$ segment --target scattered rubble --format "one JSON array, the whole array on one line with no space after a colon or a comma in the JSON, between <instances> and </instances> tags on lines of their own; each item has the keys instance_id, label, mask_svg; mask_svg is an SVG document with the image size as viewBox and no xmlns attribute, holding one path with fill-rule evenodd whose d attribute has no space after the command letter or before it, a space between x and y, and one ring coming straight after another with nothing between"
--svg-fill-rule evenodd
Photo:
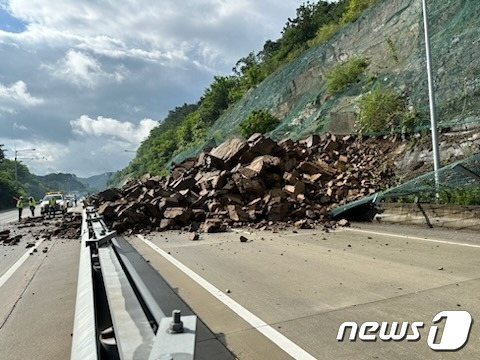
<instances>
[{"instance_id":1,"label":"scattered rubble","mask_svg":"<svg viewBox=\"0 0 480 360\"><path fill-rule=\"evenodd\" d=\"M246 141L234 138L207 152L202 152L195 158L190 158L173 167L168 177L146 175L140 180L131 180L120 189L109 189L89 198L88 202L95 206L111 227L119 232L126 231L183 229L187 231L216 232L224 231L229 227L252 225L259 229L272 229L281 222L302 229L310 229L321 223L328 228L335 226L337 222L327 221L328 212L334 206L359 199L391 184L393 180L393 165L387 161L382 161L385 148L378 146L378 140L369 143L360 137L347 136L340 138L330 134L313 135L301 141L283 140L278 143L259 134L254 134ZM338 225L348 227L348 221L341 220Z\"/></svg>"},{"instance_id":2,"label":"scattered rubble","mask_svg":"<svg viewBox=\"0 0 480 360\"><path fill-rule=\"evenodd\" d=\"M47 231L46 235L51 237L54 236L58 238L67 239L80 239L81 234L81 230L82 216L80 213L68 213L63 216L62 220L56 223L54 229L50 231Z\"/></svg>"},{"instance_id":3,"label":"scattered rubble","mask_svg":"<svg viewBox=\"0 0 480 360\"><path fill-rule=\"evenodd\" d=\"M59 218L55 218L55 222L51 221L47 221L42 217L29 217L24 219L19 223L13 223L5 225L7 229L0 231L0 245L9 246L19 245L20 241L25 242L25 248L31 248L35 246L36 242L41 239L48 241L55 237L58 238L80 240L81 230L81 214L73 213L69 213ZM48 251L47 246L43 250L44 253ZM32 252L37 252L36 249Z\"/></svg>"},{"instance_id":4,"label":"scattered rubble","mask_svg":"<svg viewBox=\"0 0 480 360\"><path fill-rule=\"evenodd\" d=\"M7 245L11 246L16 245L19 243L23 236L22 234L14 234L8 229L6 230L0 231L0 241L4 246Z\"/></svg>"}]
</instances>

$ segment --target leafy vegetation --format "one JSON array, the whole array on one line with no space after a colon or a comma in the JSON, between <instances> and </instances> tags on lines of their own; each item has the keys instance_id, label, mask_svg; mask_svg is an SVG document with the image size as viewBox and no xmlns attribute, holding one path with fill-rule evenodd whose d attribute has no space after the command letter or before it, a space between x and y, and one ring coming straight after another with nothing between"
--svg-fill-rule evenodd
<instances>
[{"instance_id":1,"label":"leafy vegetation","mask_svg":"<svg viewBox=\"0 0 480 360\"><path fill-rule=\"evenodd\" d=\"M247 138L256 133L260 133L263 134L274 129L278 125L279 121L276 117L271 114L266 110L254 110L239 124L239 128L242 135Z\"/></svg>"},{"instance_id":2,"label":"leafy vegetation","mask_svg":"<svg viewBox=\"0 0 480 360\"><path fill-rule=\"evenodd\" d=\"M405 111L405 105L403 99L391 89L382 85L379 85L370 92L362 96L359 102L359 121L362 131L373 132L378 132L389 128L397 123Z\"/></svg>"},{"instance_id":3,"label":"leafy vegetation","mask_svg":"<svg viewBox=\"0 0 480 360\"><path fill-rule=\"evenodd\" d=\"M329 22L320 26L316 32L316 36L307 43L310 47L326 41L334 35L341 28L346 24L354 22L361 14L364 10L372 6L380 0L350 0L348 1L340 1L332 12L332 16Z\"/></svg>"},{"instance_id":4,"label":"leafy vegetation","mask_svg":"<svg viewBox=\"0 0 480 360\"><path fill-rule=\"evenodd\" d=\"M364 10L370 7L380 0L352 0L348 2L346 10L342 15L340 22L344 24L353 22L358 19L358 18Z\"/></svg>"},{"instance_id":5,"label":"leafy vegetation","mask_svg":"<svg viewBox=\"0 0 480 360\"><path fill-rule=\"evenodd\" d=\"M394 60L398 63L399 61L398 53L397 52L394 44L390 37L386 38L386 44L388 52L389 52Z\"/></svg>"},{"instance_id":6,"label":"leafy vegetation","mask_svg":"<svg viewBox=\"0 0 480 360\"><path fill-rule=\"evenodd\" d=\"M457 205L480 205L480 189L470 188L468 189L459 189L441 190L439 193L439 200L441 203Z\"/></svg>"},{"instance_id":7,"label":"leafy vegetation","mask_svg":"<svg viewBox=\"0 0 480 360\"><path fill-rule=\"evenodd\" d=\"M388 203L414 203L417 201L421 203L435 203L453 205L469 206L472 205L480 205L480 189L476 188L463 188L441 187L438 192L438 197L436 192L432 189L432 192L422 192L421 194L401 196L394 198L388 198L383 201Z\"/></svg>"},{"instance_id":8,"label":"leafy vegetation","mask_svg":"<svg viewBox=\"0 0 480 360\"><path fill-rule=\"evenodd\" d=\"M344 63L338 64L333 67L326 75L326 81L327 91L331 94L344 90L351 84L358 82L360 76L365 70L369 63L366 58L358 57L353 57Z\"/></svg>"},{"instance_id":9,"label":"leafy vegetation","mask_svg":"<svg viewBox=\"0 0 480 360\"><path fill-rule=\"evenodd\" d=\"M331 38L341 27L342 25L338 23L328 23L319 28L319 29L316 34L315 38L311 39L308 43L310 47L324 42Z\"/></svg>"}]
</instances>

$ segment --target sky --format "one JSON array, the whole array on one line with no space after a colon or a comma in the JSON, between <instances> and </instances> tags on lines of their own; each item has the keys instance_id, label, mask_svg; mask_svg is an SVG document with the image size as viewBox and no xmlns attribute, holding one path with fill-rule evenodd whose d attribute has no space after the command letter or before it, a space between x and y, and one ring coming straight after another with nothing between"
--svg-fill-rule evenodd
<instances>
[{"instance_id":1,"label":"sky","mask_svg":"<svg viewBox=\"0 0 480 360\"><path fill-rule=\"evenodd\" d=\"M86 177L123 168L132 160L140 143L174 107L197 102L216 75L229 75L237 61L252 51L259 52L266 40L277 40L288 18L295 18L297 8L305 1L293 0L156 0L102 0L0 0L0 144L4 144L7 158L14 158L16 149L17 159L27 165L37 175L60 172L73 173L80 177Z\"/></svg>"}]
</instances>

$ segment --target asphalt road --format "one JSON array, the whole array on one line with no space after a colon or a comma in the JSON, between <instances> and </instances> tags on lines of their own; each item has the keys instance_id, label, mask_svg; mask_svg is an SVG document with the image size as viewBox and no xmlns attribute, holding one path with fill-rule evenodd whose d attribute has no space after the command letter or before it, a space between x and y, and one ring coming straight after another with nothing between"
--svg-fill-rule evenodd
<instances>
[{"instance_id":1,"label":"asphalt road","mask_svg":"<svg viewBox=\"0 0 480 360\"><path fill-rule=\"evenodd\" d=\"M0 213L0 230L8 227L14 234L22 232L24 236L18 245L12 246L0 246L0 325L0 359L5 360L36 359L34 360L70 359L71 337L75 304L76 287L78 272L79 249L80 241L56 239L35 239L28 229L17 229L18 211ZM28 241L36 241L36 247L25 248ZM13 218L14 224L8 224Z\"/></svg>"},{"instance_id":2,"label":"asphalt road","mask_svg":"<svg viewBox=\"0 0 480 360\"><path fill-rule=\"evenodd\" d=\"M446 310L469 312L474 321L480 318L480 279L479 275L480 245L478 233L370 224L327 233L317 230L279 233L263 232L244 234L250 241L240 242L238 233L204 234L199 241L189 241L187 234L169 233L145 236L146 241L133 236L129 240L159 272L190 306L239 359L309 359L398 359L477 359L480 355L480 325L474 322L467 344L458 352L435 352L426 343L434 315ZM423 322L419 341L374 341L348 340L349 331L343 342L336 339L341 324L347 321L357 322L359 327L366 322L410 322ZM445 320L439 325L440 331L445 325Z\"/></svg>"},{"instance_id":3,"label":"asphalt road","mask_svg":"<svg viewBox=\"0 0 480 360\"><path fill-rule=\"evenodd\" d=\"M17 208L12 210L8 210L0 212L0 230L2 225L13 222L18 221L18 212ZM32 215L29 208L28 207L24 207L22 214L22 218L26 218ZM40 214L40 207L41 206L37 205L35 211L35 216L39 216Z\"/></svg>"}]
</instances>

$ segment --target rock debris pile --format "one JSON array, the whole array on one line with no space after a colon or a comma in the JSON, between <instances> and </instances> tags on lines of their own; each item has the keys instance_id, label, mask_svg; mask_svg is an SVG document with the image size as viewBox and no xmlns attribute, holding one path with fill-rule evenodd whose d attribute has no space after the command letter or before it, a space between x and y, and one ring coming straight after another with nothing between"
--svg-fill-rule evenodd
<instances>
[{"instance_id":1,"label":"rock debris pile","mask_svg":"<svg viewBox=\"0 0 480 360\"><path fill-rule=\"evenodd\" d=\"M187 159L182 163L174 166L169 177L145 176L140 180L131 180L120 189L110 189L93 196L88 201L99 208L98 210L116 231L148 229L153 230L182 229L192 231L214 232L225 231L228 226L253 225L257 228L267 228L278 222L288 223L300 228L310 228L326 220L328 212L334 205L341 205L373 193L392 182L393 166L382 160L385 149L378 145L378 141L370 143L357 137L346 136L342 138L329 134L313 135L301 141L283 140L278 143L259 134L254 134L246 141L234 137L213 149L207 149L196 157Z\"/></svg>"}]
</instances>

